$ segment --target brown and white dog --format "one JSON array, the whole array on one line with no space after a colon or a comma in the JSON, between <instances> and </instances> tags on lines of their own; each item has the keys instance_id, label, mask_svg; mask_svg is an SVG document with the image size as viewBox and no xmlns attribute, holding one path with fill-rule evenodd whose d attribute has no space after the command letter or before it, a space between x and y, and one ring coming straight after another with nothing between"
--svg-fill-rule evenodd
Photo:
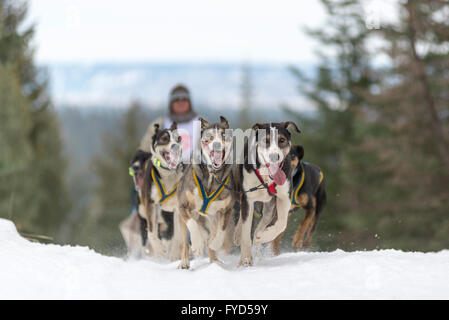
<instances>
[{"instance_id":1,"label":"brown and white dog","mask_svg":"<svg viewBox=\"0 0 449 320\"><path fill-rule=\"evenodd\" d=\"M235 243L241 247L241 258L238 266L249 266L253 265L251 233L254 205L257 200L263 203L263 216L254 233L254 244L260 244L272 241L285 230L291 205L290 194L292 187L291 177L292 173L290 153L291 149L291 135L287 128L293 127L296 131L300 132L295 123L290 122L257 124L253 126L253 132L244 151L244 164L238 165L238 171L236 175L236 183L240 196L241 213L237 230L235 236Z\"/></svg>"},{"instance_id":2,"label":"brown and white dog","mask_svg":"<svg viewBox=\"0 0 449 320\"><path fill-rule=\"evenodd\" d=\"M293 146L290 154L292 159L291 164L293 172L293 187L290 198L292 202L291 215L298 208L303 208L305 213L303 219L299 225L292 242L292 246L295 251L304 248L306 249L310 247L312 236L315 230L320 215L326 204L326 195L324 175L320 168L315 165L302 161L304 154L303 146L297 146ZM282 232L271 244L272 250L275 255L280 254L280 244L283 234Z\"/></svg>"},{"instance_id":3,"label":"brown and white dog","mask_svg":"<svg viewBox=\"0 0 449 320\"><path fill-rule=\"evenodd\" d=\"M181 248L181 240L179 236L178 200L176 196L178 184L183 174L184 165L181 160L182 155L181 142L181 138L177 132L177 124L173 123L169 129L160 129L159 125L155 123L155 133L153 137L150 150L151 156L146 165L144 179L142 189L142 202L147 222L148 240L152 248L152 255L155 257L161 257L168 256L172 261L180 258ZM170 241L163 241L161 234L166 230L161 230L160 226L164 226L163 222L168 220L172 221L174 229ZM164 214L173 216L164 218Z\"/></svg>"},{"instance_id":4,"label":"brown and white dog","mask_svg":"<svg viewBox=\"0 0 449 320\"><path fill-rule=\"evenodd\" d=\"M188 230L190 234L191 245L194 255L198 257L203 255L206 245L208 251L210 262L219 261L215 253L225 246L227 236L233 229L233 221L232 216L236 199L234 189L234 182L232 164L229 160L232 148L232 135L229 129L229 123L224 117L220 117L221 122L212 124L201 118L201 148L202 156L199 164L192 163L186 170L179 185L177 194L181 220L182 250L182 257L179 268L184 269L190 268Z\"/></svg>"}]
</instances>

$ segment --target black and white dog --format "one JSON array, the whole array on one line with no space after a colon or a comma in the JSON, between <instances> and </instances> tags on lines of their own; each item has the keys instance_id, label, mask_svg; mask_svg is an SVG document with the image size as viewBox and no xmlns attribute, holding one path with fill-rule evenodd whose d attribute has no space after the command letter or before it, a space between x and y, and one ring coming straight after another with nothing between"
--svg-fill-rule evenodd
<instances>
[{"instance_id":1,"label":"black and white dog","mask_svg":"<svg viewBox=\"0 0 449 320\"><path fill-rule=\"evenodd\" d=\"M178 185L183 173L184 166L182 162L182 157L181 138L177 131L177 124L173 123L169 129L160 129L158 124L155 124L155 133L152 139L150 159L146 163L142 189L142 204L147 222L148 240L152 249L151 254L155 257L161 257L168 256L172 261L180 258L181 250L181 240L179 236L179 232L178 203L176 194ZM165 242L163 234L168 232L167 228L172 227L171 237ZM164 230L160 229L164 226Z\"/></svg>"},{"instance_id":2,"label":"black and white dog","mask_svg":"<svg viewBox=\"0 0 449 320\"><path fill-rule=\"evenodd\" d=\"M236 176L236 183L240 196L240 218L235 237L235 243L241 247L241 258L238 266L250 266L254 263L251 251L252 244L251 237L251 231L253 216L254 204L257 200L263 203L263 216L254 233L254 244L260 244L272 241L285 230L291 205L290 193L292 188L292 173L290 153L291 147L291 135L287 128L291 127L300 132L295 123L290 122L257 124L253 126L253 132L244 151L244 164L239 164Z\"/></svg>"}]
</instances>

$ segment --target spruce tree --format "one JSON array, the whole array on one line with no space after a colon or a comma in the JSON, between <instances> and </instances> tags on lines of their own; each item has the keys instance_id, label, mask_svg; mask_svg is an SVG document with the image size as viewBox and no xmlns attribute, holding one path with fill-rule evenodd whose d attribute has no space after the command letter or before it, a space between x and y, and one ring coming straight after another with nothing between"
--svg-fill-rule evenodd
<instances>
[{"instance_id":1,"label":"spruce tree","mask_svg":"<svg viewBox=\"0 0 449 320\"><path fill-rule=\"evenodd\" d=\"M449 184L449 103L447 92L449 85L448 71L449 61L449 52L447 45L449 38L449 17L447 1L432 0L426 1L406 0L399 5L399 19L395 22L386 25L378 31L385 41L384 49L391 62L384 68L379 93L373 96L377 106L377 121L388 127L392 135L381 141L383 154L388 157L389 165L392 169L387 184L396 188L395 202L389 200L393 212L385 221L386 229L397 238L402 248L409 249L419 247L424 250L437 250L447 247L449 243L446 236L449 231L449 224L446 217L449 206L449 194L446 189Z\"/></svg>"},{"instance_id":2,"label":"spruce tree","mask_svg":"<svg viewBox=\"0 0 449 320\"><path fill-rule=\"evenodd\" d=\"M311 117L304 114L297 115L303 133L293 141L305 147L305 161L313 162L321 167L325 175L328 195L328 204L320 220L320 231L327 236L316 237L322 249L333 249L337 247L351 249L361 229L365 231L375 218L376 210L371 204L375 191L382 182L380 172L374 170L378 161L375 152L365 145L366 138L376 129L366 121L367 113L371 108L369 100L369 92L376 82L371 63L371 55L367 46L372 32L366 26L363 8L359 0L344 0L334 1L322 0L327 16L326 25L316 30L307 30L308 34L316 40L320 48L318 54L321 61L314 76L307 76L295 67L291 70L298 76L301 92L316 106L316 113ZM291 218L287 234L291 237L303 215L294 214ZM356 245L368 248L377 247L374 233Z\"/></svg>"},{"instance_id":3,"label":"spruce tree","mask_svg":"<svg viewBox=\"0 0 449 320\"><path fill-rule=\"evenodd\" d=\"M31 146L27 138L31 123L29 106L26 99L22 95L20 86L17 78L11 68L0 66L0 148L0 217L12 220L18 220L25 221L27 216L22 213L28 208L26 193L23 189L24 182L27 181L27 173L32 162L31 155Z\"/></svg>"},{"instance_id":4,"label":"spruce tree","mask_svg":"<svg viewBox=\"0 0 449 320\"><path fill-rule=\"evenodd\" d=\"M149 122L146 114L138 103L134 103L124 114L121 123L114 135L108 134L103 137L103 148L93 160L92 165L97 178L97 183L94 189L89 211L82 224L84 230L80 230L80 238L78 243L89 245L106 254L120 254L124 252L124 243L118 228L120 222L130 214L131 204L131 191L133 187L132 180L128 173L129 163L136 150Z\"/></svg>"},{"instance_id":5,"label":"spruce tree","mask_svg":"<svg viewBox=\"0 0 449 320\"><path fill-rule=\"evenodd\" d=\"M0 64L11 69L15 75L28 106L30 116L29 129L24 132L31 149L32 162L28 170L26 181L21 181L19 190L28 196L24 210L20 213L22 217L26 216L27 223L15 220L15 222L30 232L37 233L43 233L52 237L56 237L64 216L68 211L68 199L64 180L65 162L62 153L58 120L56 114L52 108L47 87L47 79L43 71L35 65L33 58L34 52L30 44L34 33L34 26L24 27L23 22L27 12L27 3L8 0L0 0Z\"/></svg>"}]
</instances>

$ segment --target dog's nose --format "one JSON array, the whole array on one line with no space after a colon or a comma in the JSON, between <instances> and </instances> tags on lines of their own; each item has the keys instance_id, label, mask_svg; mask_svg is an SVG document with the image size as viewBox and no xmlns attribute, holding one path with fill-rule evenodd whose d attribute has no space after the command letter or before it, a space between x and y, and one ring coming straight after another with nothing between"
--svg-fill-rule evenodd
<instances>
[{"instance_id":1,"label":"dog's nose","mask_svg":"<svg viewBox=\"0 0 449 320\"><path fill-rule=\"evenodd\" d=\"M269 156L270 162L278 162L280 158L279 154L277 153L271 153Z\"/></svg>"},{"instance_id":2,"label":"dog's nose","mask_svg":"<svg viewBox=\"0 0 449 320\"><path fill-rule=\"evenodd\" d=\"M216 151L221 151L222 147L222 144L219 142L214 142L213 145L213 150Z\"/></svg>"},{"instance_id":3,"label":"dog's nose","mask_svg":"<svg viewBox=\"0 0 449 320\"><path fill-rule=\"evenodd\" d=\"M174 144L171 146L171 150L174 152L176 152L180 151L180 145L176 144Z\"/></svg>"}]
</instances>

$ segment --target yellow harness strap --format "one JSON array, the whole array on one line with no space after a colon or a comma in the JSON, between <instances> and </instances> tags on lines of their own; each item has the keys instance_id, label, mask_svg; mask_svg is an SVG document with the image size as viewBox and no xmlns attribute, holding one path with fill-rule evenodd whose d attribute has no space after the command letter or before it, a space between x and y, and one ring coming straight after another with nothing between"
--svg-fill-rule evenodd
<instances>
[{"instance_id":1,"label":"yellow harness strap","mask_svg":"<svg viewBox=\"0 0 449 320\"><path fill-rule=\"evenodd\" d=\"M203 201L203 205L199 211L200 214L207 215L207 211L210 205L221 193L228 182L230 175L227 176L227 177L215 191L209 195L207 193L201 181L197 176L197 175L194 169L193 172L193 176L196 184L200 193L200 195Z\"/></svg>"},{"instance_id":2,"label":"yellow harness strap","mask_svg":"<svg viewBox=\"0 0 449 320\"><path fill-rule=\"evenodd\" d=\"M297 186L292 190L291 195L291 202L293 206L299 206L297 199L298 194L304 183L305 179L305 170L303 164L301 163L302 172L300 181L299 182ZM320 175L319 184L321 184L324 179L324 175L322 171L320 169Z\"/></svg>"},{"instance_id":3,"label":"yellow harness strap","mask_svg":"<svg viewBox=\"0 0 449 320\"><path fill-rule=\"evenodd\" d=\"M179 182L175 184L174 188L168 193L166 191L164 186L160 181L156 174L154 167L151 172L152 178L158 191L160 198L159 203L162 204L170 198L176 194L177 188Z\"/></svg>"}]
</instances>

